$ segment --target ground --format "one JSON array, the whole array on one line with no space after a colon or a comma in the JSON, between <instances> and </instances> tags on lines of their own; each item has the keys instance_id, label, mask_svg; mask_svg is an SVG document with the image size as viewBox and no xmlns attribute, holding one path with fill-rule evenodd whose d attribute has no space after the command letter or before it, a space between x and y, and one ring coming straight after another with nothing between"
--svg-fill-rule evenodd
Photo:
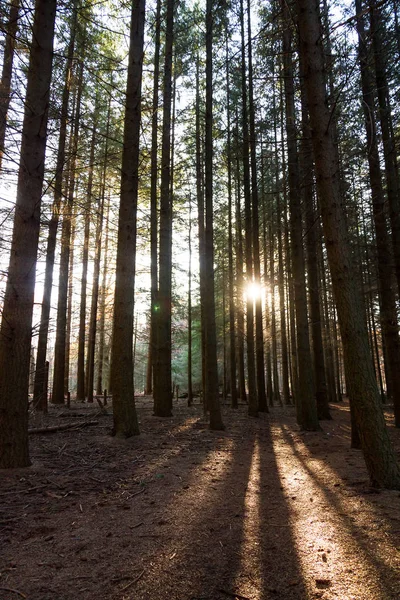
<instances>
[{"instance_id":1,"label":"ground","mask_svg":"<svg viewBox=\"0 0 400 600\"><path fill-rule=\"evenodd\" d=\"M275 408L256 419L247 417L245 405L236 411L224 406L225 432L209 432L199 404L187 409L184 399L176 403L172 419L153 418L150 397L137 400L142 435L124 441L111 438L112 408L104 415L94 406L72 405L71 409L51 407L48 417L33 416L31 426L95 421L91 426L30 436L32 467L25 469L0 471L0 600L109 600L265 600L269 599L382 600L400 599L400 492L371 490L361 452L349 448L349 415L347 403L336 404L332 410L334 420L322 423L323 431L316 433L299 432L292 408ZM400 448L400 431L390 428L395 444Z\"/></svg>"}]
</instances>

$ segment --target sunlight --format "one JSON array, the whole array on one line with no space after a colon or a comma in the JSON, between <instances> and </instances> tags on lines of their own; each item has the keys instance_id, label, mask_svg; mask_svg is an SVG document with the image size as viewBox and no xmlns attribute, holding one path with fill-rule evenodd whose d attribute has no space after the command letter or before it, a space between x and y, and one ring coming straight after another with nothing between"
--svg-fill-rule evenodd
<instances>
[{"instance_id":1,"label":"sunlight","mask_svg":"<svg viewBox=\"0 0 400 600\"><path fill-rule=\"evenodd\" d=\"M245 299L250 299L254 302L260 298L261 296L262 290L261 286L258 282L252 281L246 285L244 292Z\"/></svg>"},{"instance_id":2,"label":"sunlight","mask_svg":"<svg viewBox=\"0 0 400 600\"><path fill-rule=\"evenodd\" d=\"M362 525L361 530L353 524L352 518L347 518L346 513L365 511L369 519L373 517L364 500L345 494L345 501L341 501L340 494L326 483L340 481L337 474L325 462L311 455L306 445L299 438L295 439L287 427L281 426L284 438L275 430L274 435L274 452L285 495L290 500L291 508L296 518L291 521L292 531L298 557L303 574L303 578L310 595L314 594L317 590L334 586L336 596L348 600L353 599L360 578L368 582L369 593L375 593L377 597L385 597L385 591L382 587L375 561L370 559L367 529L368 523L361 519ZM345 584L341 565L346 565L346 581ZM281 444L285 437L288 443ZM373 551L376 553L376 543ZM380 557L384 563L384 557Z\"/></svg>"}]
</instances>

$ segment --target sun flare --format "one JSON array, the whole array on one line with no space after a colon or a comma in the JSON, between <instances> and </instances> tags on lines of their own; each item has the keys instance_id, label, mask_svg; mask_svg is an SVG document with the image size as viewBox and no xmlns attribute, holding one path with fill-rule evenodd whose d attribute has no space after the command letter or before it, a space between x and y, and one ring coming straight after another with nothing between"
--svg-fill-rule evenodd
<instances>
[{"instance_id":1,"label":"sun flare","mask_svg":"<svg viewBox=\"0 0 400 600\"><path fill-rule=\"evenodd\" d=\"M253 300L254 301L258 300L261 296L261 287L259 283L253 281L246 286L245 291L245 296L249 299Z\"/></svg>"}]
</instances>

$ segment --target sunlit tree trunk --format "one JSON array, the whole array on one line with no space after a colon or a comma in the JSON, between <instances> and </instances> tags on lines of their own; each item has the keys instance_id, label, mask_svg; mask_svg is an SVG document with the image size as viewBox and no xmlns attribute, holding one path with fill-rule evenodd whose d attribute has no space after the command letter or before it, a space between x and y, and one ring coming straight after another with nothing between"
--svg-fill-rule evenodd
<instances>
[{"instance_id":1,"label":"sunlit tree trunk","mask_svg":"<svg viewBox=\"0 0 400 600\"><path fill-rule=\"evenodd\" d=\"M24 467L30 465L28 442L28 394L35 276L40 224L40 215L46 143L49 95L52 67L54 28L56 9L56 0L37 0L35 7L32 42L30 51L19 167L14 223L7 283L4 299L0 335L0 468Z\"/></svg>"}]
</instances>

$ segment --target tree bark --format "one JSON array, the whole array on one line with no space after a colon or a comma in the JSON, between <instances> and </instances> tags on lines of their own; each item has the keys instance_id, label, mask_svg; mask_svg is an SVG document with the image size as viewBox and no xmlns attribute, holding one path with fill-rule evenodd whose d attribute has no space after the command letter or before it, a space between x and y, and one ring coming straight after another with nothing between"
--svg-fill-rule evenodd
<instances>
[{"instance_id":1,"label":"tree bark","mask_svg":"<svg viewBox=\"0 0 400 600\"><path fill-rule=\"evenodd\" d=\"M368 49L364 24L364 18L361 14L362 9L361 0L356 0L357 26L359 45L359 57L361 69L361 80L363 99L363 108L367 139L369 174L371 188L373 215L376 237L379 287L381 304L381 320L383 341L386 351L389 380L388 384L393 393L395 420L396 427L400 427L400 342L399 337L395 294L392 285L392 277L391 254L384 207L385 201L381 174L379 152L376 135L376 127L373 84L369 62Z\"/></svg>"},{"instance_id":2,"label":"tree bark","mask_svg":"<svg viewBox=\"0 0 400 600\"><path fill-rule=\"evenodd\" d=\"M305 263L302 230L303 232L302 221L300 191L300 177L296 138L297 140L294 94L291 33L291 24L286 3L283 4L284 18L283 45L284 85L287 142L289 185L290 226L292 270L294 285L296 324L297 359L299 370L299 378L296 399L296 409L297 421L300 427L305 430L315 431L319 429L317 410L314 392L313 375L309 335L305 273Z\"/></svg>"},{"instance_id":3,"label":"tree bark","mask_svg":"<svg viewBox=\"0 0 400 600\"><path fill-rule=\"evenodd\" d=\"M218 377L217 349L215 311L214 260L213 202L213 73L213 27L214 13L212 0L207 0L206 7L206 96L205 119L205 269L207 285L207 293L205 299L206 353L206 386L205 393L210 414L210 430L224 430L220 408L219 398Z\"/></svg>"},{"instance_id":4,"label":"tree bark","mask_svg":"<svg viewBox=\"0 0 400 600\"><path fill-rule=\"evenodd\" d=\"M5 139L7 123L7 118L11 97L11 85L13 65L19 14L20 4L20 0L11 0L8 22L6 28L6 34L3 58L3 63L0 87L0 172L2 169L2 165L5 147Z\"/></svg>"},{"instance_id":5,"label":"tree bark","mask_svg":"<svg viewBox=\"0 0 400 600\"><path fill-rule=\"evenodd\" d=\"M76 34L77 13L75 6L72 17L70 40L68 47L61 107L57 156L54 189L54 196L51 219L49 223L47 237L46 260L44 286L37 349L34 388L34 405L37 410L47 410L47 396L44 392L46 385L46 376L49 372L46 368L46 360L50 311L50 304L53 281L56 242L62 199L63 175L65 171L65 161L69 103L71 83L71 76Z\"/></svg>"},{"instance_id":6,"label":"tree bark","mask_svg":"<svg viewBox=\"0 0 400 600\"><path fill-rule=\"evenodd\" d=\"M118 437L127 438L140 433L134 401L133 333L136 248L138 188L139 178L139 148L141 113L141 93L143 58L145 12L145 0L137 0L132 6L130 36L130 42L126 96L121 181L121 190L119 216L114 309L111 365L113 398L113 434Z\"/></svg>"},{"instance_id":7,"label":"tree bark","mask_svg":"<svg viewBox=\"0 0 400 600\"><path fill-rule=\"evenodd\" d=\"M375 485L391 488L400 489L400 470L387 431L379 399L379 394L372 366L362 300L351 261L351 255L340 196L338 151L330 127L331 115L326 103L321 27L318 16L318 0L297 0L300 49L304 59L304 76L310 116L317 183L320 200L323 226L342 339L349 398L353 408L358 431L360 435L362 449L371 481Z\"/></svg>"},{"instance_id":8,"label":"tree bark","mask_svg":"<svg viewBox=\"0 0 400 600\"><path fill-rule=\"evenodd\" d=\"M28 442L28 395L35 275L40 225L40 212L44 171L50 84L51 80L56 0L36 0L32 42L30 53L20 156L15 214L10 258L0 333L0 468L24 467L30 465Z\"/></svg>"},{"instance_id":9,"label":"tree bark","mask_svg":"<svg viewBox=\"0 0 400 600\"><path fill-rule=\"evenodd\" d=\"M174 0L167 0L166 9L165 55L163 87L163 114L161 170L159 257L159 284L157 298L158 312L157 316L156 373L154 384L154 415L161 417L170 417L172 413L172 383L171 360L171 345L172 261L172 201L171 178L171 123L172 101L172 61L174 30Z\"/></svg>"}]
</instances>

